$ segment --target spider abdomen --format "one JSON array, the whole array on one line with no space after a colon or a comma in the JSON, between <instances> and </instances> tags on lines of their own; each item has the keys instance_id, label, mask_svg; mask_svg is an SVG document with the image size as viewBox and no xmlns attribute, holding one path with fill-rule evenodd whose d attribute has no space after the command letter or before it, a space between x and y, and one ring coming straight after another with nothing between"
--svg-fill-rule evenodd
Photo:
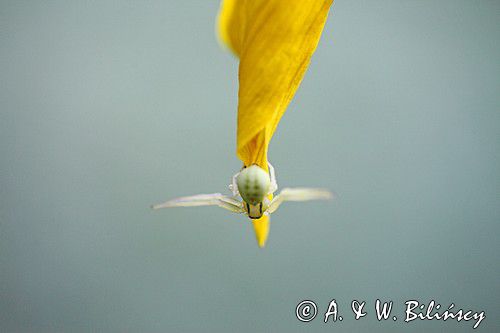
<instances>
[{"instance_id":1,"label":"spider abdomen","mask_svg":"<svg viewBox=\"0 0 500 333\"><path fill-rule=\"evenodd\" d=\"M237 182L238 190L243 200L248 203L252 205L256 205L262 202L264 198L268 193L270 184L270 178L267 172L263 170L263 169L256 165L251 165L241 171L237 178Z\"/></svg>"}]
</instances>

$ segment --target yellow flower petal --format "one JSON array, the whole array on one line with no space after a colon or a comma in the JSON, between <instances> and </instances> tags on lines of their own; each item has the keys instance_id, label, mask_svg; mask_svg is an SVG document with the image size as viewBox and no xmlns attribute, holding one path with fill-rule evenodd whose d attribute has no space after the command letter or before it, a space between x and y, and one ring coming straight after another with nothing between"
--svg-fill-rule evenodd
<instances>
[{"instance_id":1,"label":"yellow flower petal","mask_svg":"<svg viewBox=\"0 0 500 333\"><path fill-rule=\"evenodd\" d=\"M269 233L269 216L264 215L259 219L252 220L253 225L255 233L259 247L263 248L265 244Z\"/></svg>"},{"instance_id":2,"label":"yellow flower petal","mask_svg":"<svg viewBox=\"0 0 500 333\"><path fill-rule=\"evenodd\" d=\"M257 164L267 170L267 152L269 143L280 120L302 79L311 57L318 43L332 0L223 0L219 17L219 37L240 57L239 76L239 94L237 144L237 154L245 165Z\"/></svg>"},{"instance_id":3,"label":"yellow flower petal","mask_svg":"<svg viewBox=\"0 0 500 333\"><path fill-rule=\"evenodd\" d=\"M218 23L217 30L220 41L230 48L236 55L239 55L240 45L239 37L243 35L238 30L244 26L240 23L243 19L243 13L244 5L239 5L242 1L240 0L223 0L221 3L218 19Z\"/></svg>"},{"instance_id":4,"label":"yellow flower petal","mask_svg":"<svg viewBox=\"0 0 500 333\"><path fill-rule=\"evenodd\" d=\"M268 161L267 156L269 143L283 114L294 95L305 73L312 55L316 48L333 0L222 0L218 21L218 31L220 40L224 43L240 58L239 71L239 89L237 143L237 155L246 166L256 164L268 171ZM264 246L269 230L269 217L266 216L253 222L259 246Z\"/></svg>"}]
</instances>

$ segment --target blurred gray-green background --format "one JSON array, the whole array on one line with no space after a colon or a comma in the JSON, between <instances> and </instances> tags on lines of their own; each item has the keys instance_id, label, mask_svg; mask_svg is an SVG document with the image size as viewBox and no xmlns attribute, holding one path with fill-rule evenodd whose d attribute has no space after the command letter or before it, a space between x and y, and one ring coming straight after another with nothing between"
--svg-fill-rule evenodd
<instances>
[{"instance_id":1,"label":"blurred gray-green background","mask_svg":"<svg viewBox=\"0 0 500 333\"><path fill-rule=\"evenodd\" d=\"M500 331L499 235L500 209L500 3L496 1L335 1L307 75L270 145L270 156L281 186L325 186L339 194L336 202L286 203L273 217L267 248L258 249L250 221L214 207L151 211L148 205L182 195L225 191L232 175L241 167L235 155L237 88L237 61L218 46L213 29L219 1L3 1L0 9L0 332L297 332L301 331L386 332L455 332L472 330L473 322L414 321L404 324L404 300L416 299L427 304L432 298L446 308L452 302L459 308L487 311L478 332ZM309 324L295 319L295 306L305 298L318 303L319 316ZM374 313L375 299L393 300L397 321L377 322ZM338 301L343 322L323 324L322 317L331 298ZM356 322L349 307L352 300L366 300L368 316Z\"/></svg>"}]
</instances>

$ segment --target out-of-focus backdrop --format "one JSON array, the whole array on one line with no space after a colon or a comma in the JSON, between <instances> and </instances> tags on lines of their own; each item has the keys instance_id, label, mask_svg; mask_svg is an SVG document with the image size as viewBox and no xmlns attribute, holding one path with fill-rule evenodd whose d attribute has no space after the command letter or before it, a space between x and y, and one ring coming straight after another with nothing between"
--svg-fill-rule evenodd
<instances>
[{"instance_id":1,"label":"out-of-focus backdrop","mask_svg":"<svg viewBox=\"0 0 500 333\"><path fill-rule=\"evenodd\" d=\"M0 1L0 331L5 332L250 332L337 331L356 332L470 332L473 322L416 321L404 324L404 301L413 299L487 312L479 330L487 332L499 331L500 268L498 259L500 223L500 30L498 1L336 1L305 79L272 140L269 156L281 186L323 186L338 193L336 202L285 203L273 217L268 245L259 250L249 220L214 207L151 211L148 205L178 196L225 191L231 177L241 166L235 155L237 88L237 60L218 46L214 32L218 1ZM304 298L316 301L320 314L310 324L297 321L294 308ZM397 321L377 322L374 313L375 299L392 300ZM329 300L336 299L343 322L322 322ZM355 322L349 305L353 299L366 300L367 317Z\"/></svg>"}]
</instances>

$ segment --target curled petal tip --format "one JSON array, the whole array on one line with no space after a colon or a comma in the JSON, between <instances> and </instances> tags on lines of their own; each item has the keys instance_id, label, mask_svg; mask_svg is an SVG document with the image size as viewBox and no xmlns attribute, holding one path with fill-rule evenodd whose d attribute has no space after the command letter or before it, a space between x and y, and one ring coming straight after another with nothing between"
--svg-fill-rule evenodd
<instances>
[{"instance_id":1,"label":"curled petal tip","mask_svg":"<svg viewBox=\"0 0 500 333\"><path fill-rule=\"evenodd\" d=\"M268 237L269 231L269 216L264 215L260 219L252 220L252 222L254 229L257 241L259 248L263 248L265 245Z\"/></svg>"}]
</instances>

